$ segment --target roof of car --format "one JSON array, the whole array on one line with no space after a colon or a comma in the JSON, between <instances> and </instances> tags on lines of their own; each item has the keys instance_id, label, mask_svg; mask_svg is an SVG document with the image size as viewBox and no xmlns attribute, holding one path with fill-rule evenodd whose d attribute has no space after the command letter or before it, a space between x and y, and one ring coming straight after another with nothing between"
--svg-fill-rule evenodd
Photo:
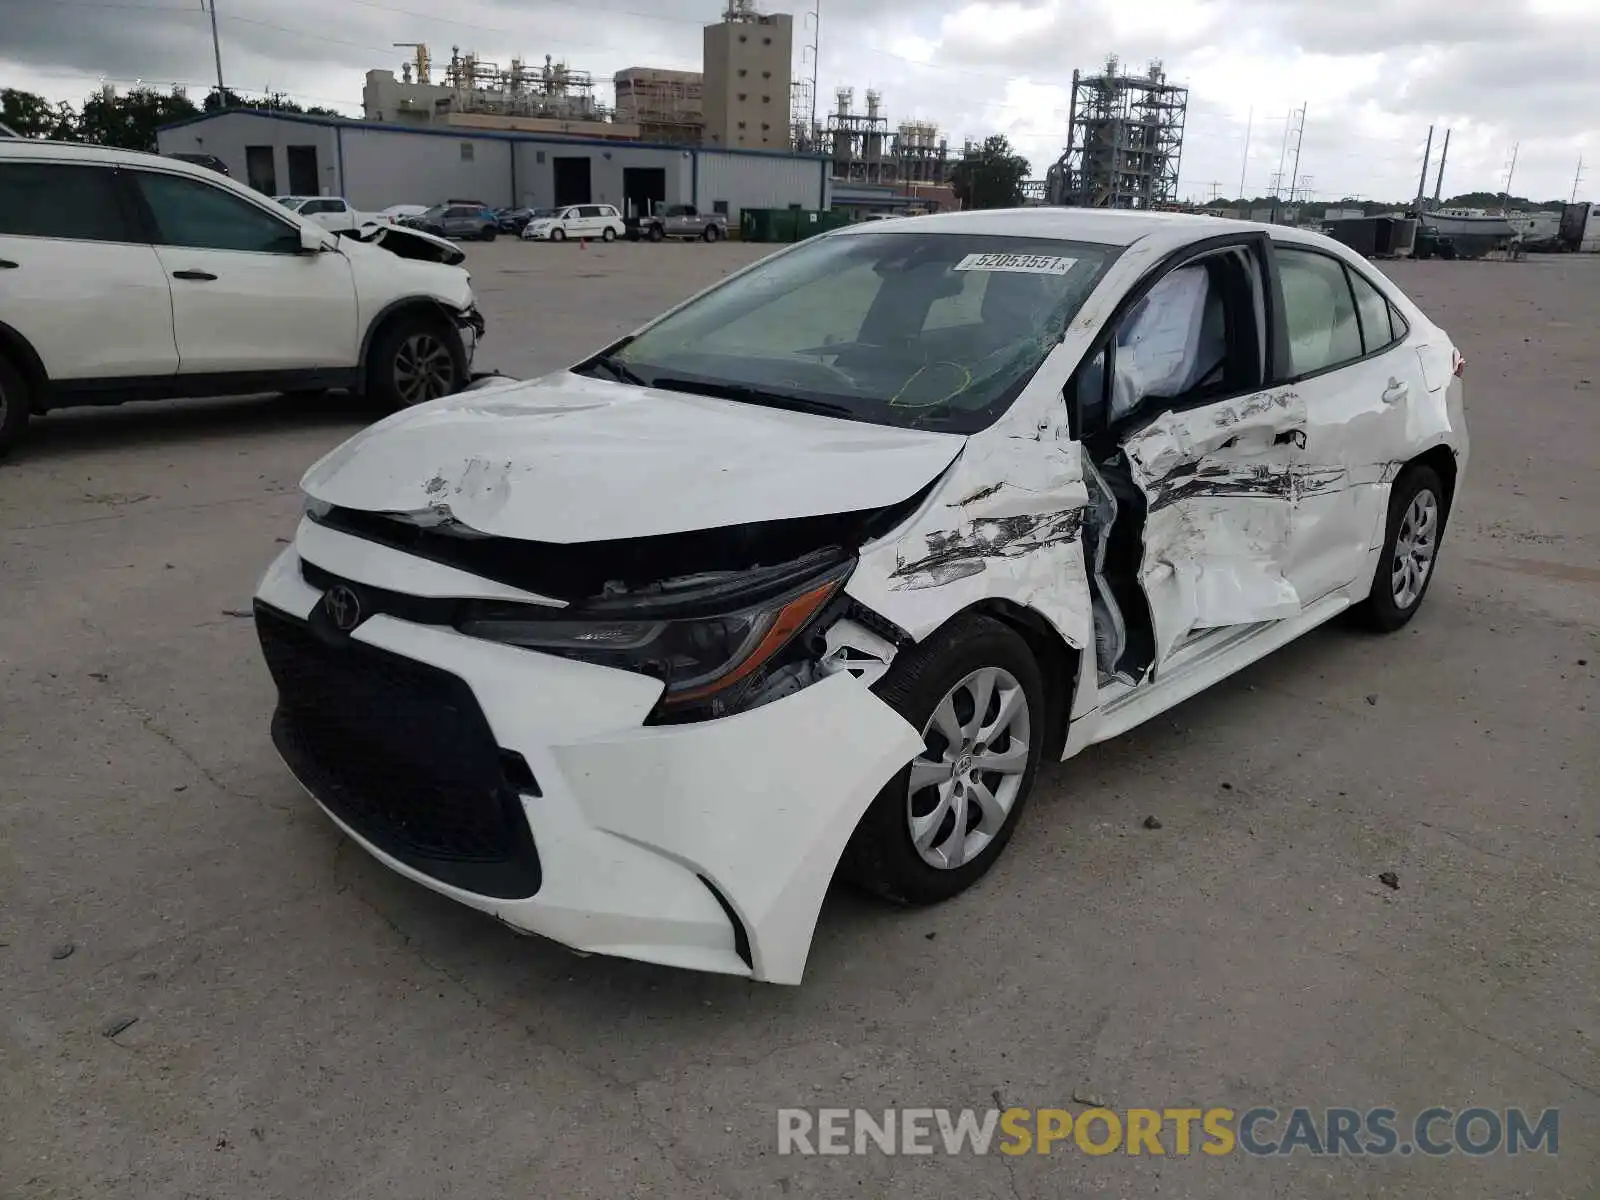
<instances>
[{"instance_id":1,"label":"roof of car","mask_svg":"<svg viewBox=\"0 0 1600 1200\"><path fill-rule=\"evenodd\" d=\"M1299 240L1321 240L1315 234L1283 227L1207 215L1129 210L1052 207L1032 207L943 213L870 222L871 233L907 230L960 234L1033 237L1124 246L1149 238L1179 244L1254 230ZM842 235L867 230L869 222L836 231Z\"/></svg>"},{"instance_id":2,"label":"roof of car","mask_svg":"<svg viewBox=\"0 0 1600 1200\"><path fill-rule=\"evenodd\" d=\"M34 139L6 139L0 146L0 152L9 158L32 157L57 160L76 159L91 162L137 166L149 166L158 164L167 169L212 181L217 173L181 158L88 144Z\"/></svg>"}]
</instances>

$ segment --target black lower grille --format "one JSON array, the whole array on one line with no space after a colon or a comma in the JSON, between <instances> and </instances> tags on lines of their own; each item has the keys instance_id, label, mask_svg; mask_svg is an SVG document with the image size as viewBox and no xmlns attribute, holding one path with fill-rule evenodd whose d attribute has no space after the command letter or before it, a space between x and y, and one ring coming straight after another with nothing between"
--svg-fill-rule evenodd
<instances>
[{"instance_id":1,"label":"black lower grille","mask_svg":"<svg viewBox=\"0 0 1600 1200\"><path fill-rule=\"evenodd\" d=\"M539 887L541 870L516 787L507 777L508 758L521 768L511 774L523 791L536 791L519 757L502 753L469 687L457 676L316 627L258 602L254 613L262 648L280 696L272 730L275 743L294 773L324 804L364 838L402 862L441 881L481 894L504 898L530 897Z\"/></svg>"}]
</instances>

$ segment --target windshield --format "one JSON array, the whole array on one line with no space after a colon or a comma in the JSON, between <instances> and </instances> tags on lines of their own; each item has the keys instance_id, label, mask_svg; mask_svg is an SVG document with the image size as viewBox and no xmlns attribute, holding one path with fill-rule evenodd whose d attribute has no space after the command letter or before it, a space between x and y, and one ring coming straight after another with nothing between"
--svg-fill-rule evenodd
<instances>
[{"instance_id":1,"label":"windshield","mask_svg":"<svg viewBox=\"0 0 1600 1200\"><path fill-rule=\"evenodd\" d=\"M291 210L297 210L303 202L303 197L286 196L277 197L277 202Z\"/></svg>"},{"instance_id":2,"label":"windshield","mask_svg":"<svg viewBox=\"0 0 1600 1200\"><path fill-rule=\"evenodd\" d=\"M1046 239L915 232L875 232L828 236L810 241L717 288L580 370L636 383L824 412L872 423L974 432L995 420L1023 389L1121 247Z\"/></svg>"}]
</instances>

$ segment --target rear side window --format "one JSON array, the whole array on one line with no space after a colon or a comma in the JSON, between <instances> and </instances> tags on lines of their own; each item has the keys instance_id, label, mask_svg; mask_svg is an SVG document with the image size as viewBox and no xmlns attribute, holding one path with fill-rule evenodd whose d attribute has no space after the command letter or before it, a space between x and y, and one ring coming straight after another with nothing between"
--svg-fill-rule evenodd
<instances>
[{"instance_id":1,"label":"rear side window","mask_svg":"<svg viewBox=\"0 0 1600 1200\"><path fill-rule=\"evenodd\" d=\"M155 221L158 244L200 249L254 252L298 253L301 241L295 229L248 202L210 185L183 177L141 171L132 173Z\"/></svg>"},{"instance_id":2,"label":"rear side window","mask_svg":"<svg viewBox=\"0 0 1600 1200\"><path fill-rule=\"evenodd\" d=\"M1343 264L1322 253L1279 245L1277 252L1289 343L1290 369L1294 377L1310 375L1359 358L1363 355L1362 336L1354 302Z\"/></svg>"},{"instance_id":3,"label":"rear side window","mask_svg":"<svg viewBox=\"0 0 1600 1200\"><path fill-rule=\"evenodd\" d=\"M20 236L104 242L133 242L118 202L113 171L107 167L13 161L0 163L0 236Z\"/></svg>"},{"instance_id":4,"label":"rear side window","mask_svg":"<svg viewBox=\"0 0 1600 1200\"><path fill-rule=\"evenodd\" d=\"M1349 269L1348 273L1357 308L1365 353L1372 354L1394 344L1408 331L1404 321L1372 283L1356 271Z\"/></svg>"}]
</instances>

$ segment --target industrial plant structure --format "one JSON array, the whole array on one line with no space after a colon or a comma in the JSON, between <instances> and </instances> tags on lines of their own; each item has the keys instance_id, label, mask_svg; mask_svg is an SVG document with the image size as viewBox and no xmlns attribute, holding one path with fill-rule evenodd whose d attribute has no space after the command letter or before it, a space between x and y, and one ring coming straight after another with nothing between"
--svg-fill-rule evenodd
<instances>
[{"instance_id":1,"label":"industrial plant structure","mask_svg":"<svg viewBox=\"0 0 1600 1200\"><path fill-rule=\"evenodd\" d=\"M941 138L937 126L926 122L904 122L892 135L880 92L871 89L865 93L865 113L854 112L854 88L842 87L835 92L836 108L827 118L823 142L831 156L833 178L847 183L944 185L949 182L954 164L947 141Z\"/></svg>"},{"instance_id":2,"label":"industrial plant structure","mask_svg":"<svg viewBox=\"0 0 1600 1200\"><path fill-rule=\"evenodd\" d=\"M1074 69L1069 115L1068 145L1046 176L1046 199L1054 205L1150 209L1175 205L1189 89L1167 82L1161 62L1152 60L1144 76L1124 74L1117 56L1110 56L1100 74L1084 77Z\"/></svg>"},{"instance_id":3,"label":"industrial plant structure","mask_svg":"<svg viewBox=\"0 0 1600 1200\"><path fill-rule=\"evenodd\" d=\"M696 72L632 66L616 72L613 77L616 121L637 126L644 140L663 143L695 145L700 143L704 131L703 108L703 74Z\"/></svg>"}]
</instances>

